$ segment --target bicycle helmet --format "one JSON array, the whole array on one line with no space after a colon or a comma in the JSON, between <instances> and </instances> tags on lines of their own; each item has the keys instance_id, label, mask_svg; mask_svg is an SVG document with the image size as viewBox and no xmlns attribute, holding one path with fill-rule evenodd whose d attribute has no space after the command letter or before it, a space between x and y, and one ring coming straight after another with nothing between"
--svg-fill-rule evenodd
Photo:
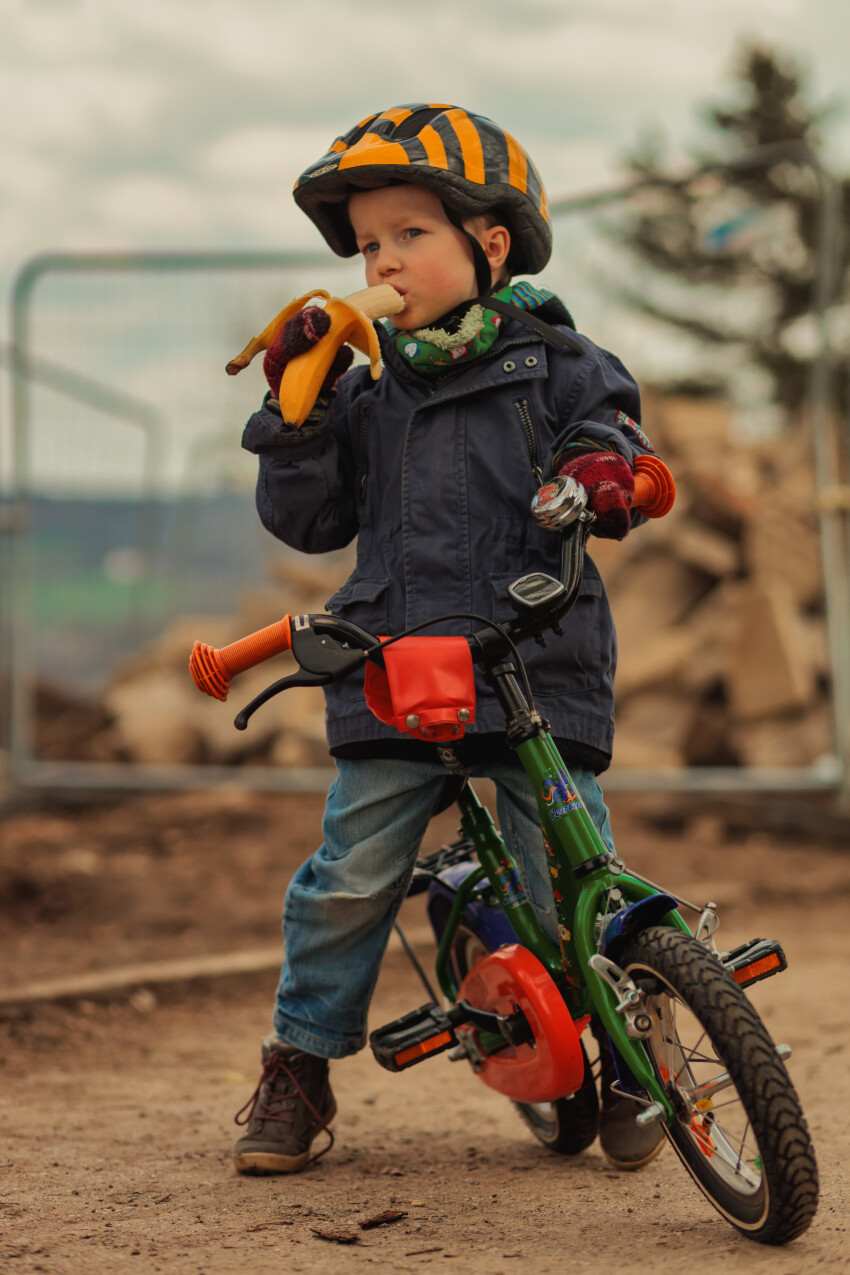
<instances>
[{"instance_id":1,"label":"bicycle helmet","mask_svg":"<svg viewBox=\"0 0 850 1275\"><path fill-rule=\"evenodd\" d=\"M552 241L547 196L538 172L525 150L508 134L489 119L446 104L413 104L393 107L365 119L333 142L327 153L300 175L293 192L297 204L313 221L333 251L344 258L356 255L357 247L344 202L354 190L376 188L395 182L421 184L437 192L452 221L496 209L511 233L510 269L515 273L538 273L550 258Z\"/></svg>"}]
</instances>

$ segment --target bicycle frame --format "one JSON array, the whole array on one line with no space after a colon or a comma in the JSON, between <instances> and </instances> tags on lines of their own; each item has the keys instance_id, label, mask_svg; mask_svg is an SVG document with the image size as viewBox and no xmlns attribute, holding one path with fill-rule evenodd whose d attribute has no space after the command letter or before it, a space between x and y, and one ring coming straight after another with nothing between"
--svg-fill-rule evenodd
<instances>
[{"instance_id":1,"label":"bicycle frame","mask_svg":"<svg viewBox=\"0 0 850 1275\"><path fill-rule=\"evenodd\" d=\"M629 1036L606 982L588 962L599 950L608 913L608 892L618 888L627 906L652 897L665 898L653 887L620 870L589 817L550 734L546 730L517 746L516 752L535 794L546 849L560 944L556 945L542 930L534 908L521 888L516 866L489 813L467 784L459 799L462 833L472 842L480 865L459 886L440 942L436 962L436 977L445 996L452 1002L458 995L449 962L453 941L466 907L485 879L521 942L542 962L558 986L575 1020L594 1012L600 1018L616 1050L638 1084L672 1121L674 1112L669 1098L653 1071L639 1040ZM691 932L675 907L652 920Z\"/></svg>"}]
</instances>

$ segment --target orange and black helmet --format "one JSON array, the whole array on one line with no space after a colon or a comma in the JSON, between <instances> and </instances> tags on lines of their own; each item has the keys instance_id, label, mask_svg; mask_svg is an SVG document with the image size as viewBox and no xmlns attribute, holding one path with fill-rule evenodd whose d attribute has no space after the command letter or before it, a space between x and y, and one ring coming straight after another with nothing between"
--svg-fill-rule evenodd
<instances>
[{"instance_id":1,"label":"orange and black helmet","mask_svg":"<svg viewBox=\"0 0 850 1275\"><path fill-rule=\"evenodd\" d=\"M379 187L394 182L417 183L433 189L448 208L465 217L497 209L512 235L510 266L514 273L537 273L550 258L552 241L546 193L540 177L528 154L511 136L487 118L447 104L414 104L394 107L370 116L333 142L328 152L301 174L294 189L294 199L316 225L334 252L345 257L356 255L357 247L346 209L346 199L355 190Z\"/></svg>"}]
</instances>

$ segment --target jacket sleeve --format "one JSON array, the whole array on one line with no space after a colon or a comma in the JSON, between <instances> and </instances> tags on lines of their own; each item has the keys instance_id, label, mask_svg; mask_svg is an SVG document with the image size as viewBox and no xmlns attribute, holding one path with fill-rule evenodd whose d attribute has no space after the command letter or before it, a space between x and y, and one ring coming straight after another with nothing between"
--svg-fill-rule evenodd
<instances>
[{"instance_id":1,"label":"jacket sleeve","mask_svg":"<svg viewBox=\"0 0 850 1275\"><path fill-rule=\"evenodd\" d=\"M580 369L557 402L560 426L553 444L552 467L554 472L572 448L598 448L619 452L631 465L638 456L654 450L640 426L641 410L638 386L619 359L582 338L587 348L582 360L586 365Z\"/></svg>"},{"instance_id":2,"label":"jacket sleeve","mask_svg":"<svg viewBox=\"0 0 850 1275\"><path fill-rule=\"evenodd\" d=\"M261 408L248 421L243 434L242 447L259 456L259 472L256 493L257 509L263 525L276 537L294 549L307 553L320 553L343 548L353 540L358 530L355 463L353 458L347 419L345 386L341 383L325 415L317 422L309 421L297 431L284 423L276 400L267 395Z\"/></svg>"}]
</instances>

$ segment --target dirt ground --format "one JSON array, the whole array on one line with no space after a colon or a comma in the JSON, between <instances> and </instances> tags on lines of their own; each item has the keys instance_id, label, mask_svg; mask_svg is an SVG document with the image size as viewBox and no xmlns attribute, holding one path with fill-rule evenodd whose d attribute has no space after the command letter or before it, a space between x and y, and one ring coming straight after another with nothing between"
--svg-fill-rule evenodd
<instances>
[{"instance_id":1,"label":"dirt ground","mask_svg":"<svg viewBox=\"0 0 850 1275\"><path fill-rule=\"evenodd\" d=\"M572 1162L536 1144L507 1102L488 1090L462 1065L440 1057L394 1077L380 1070L367 1051L332 1068L339 1108L333 1151L301 1175L272 1179L237 1178L230 1162L234 1113L249 1096L256 1078L260 1037L267 1031L276 972L172 983L141 982L107 995L0 1008L0 1272L182 1273L390 1271L488 1272L635 1271L680 1272L688 1267L780 1275L850 1266L847 1085L850 1027L844 995L850 943L850 842L839 824L816 840L759 831L757 816L736 830L711 810L660 825L644 801L622 795L611 800L617 845L632 868L699 902L712 897L720 904L722 947L759 935L783 940L791 968L750 993L775 1038L794 1047L789 1067L807 1113L822 1175L821 1206L810 1232L783 1250L764 1249L736 1234L705 1202L668 1149L641 1174L618 1174L605 1163L597 1144ZM28 983L137 963L263 947L277 942L279 905L288 876L313 844L322 804L318 798L233 793L140 797L112 805L0 814L1 992ZM371 1014L375 1026L421 1004L426 998L399 945L389 950ZM407 902L402 920L422 957L429 952L422 900ZM447 813L430 829L430 847L454 836L454 818ZM404 1216L365 1231L357 1224L391 1208ZM317 1236L315 1229L358 1233L357 1243L345 1245Z\"/></svg>"}]
</instances>

